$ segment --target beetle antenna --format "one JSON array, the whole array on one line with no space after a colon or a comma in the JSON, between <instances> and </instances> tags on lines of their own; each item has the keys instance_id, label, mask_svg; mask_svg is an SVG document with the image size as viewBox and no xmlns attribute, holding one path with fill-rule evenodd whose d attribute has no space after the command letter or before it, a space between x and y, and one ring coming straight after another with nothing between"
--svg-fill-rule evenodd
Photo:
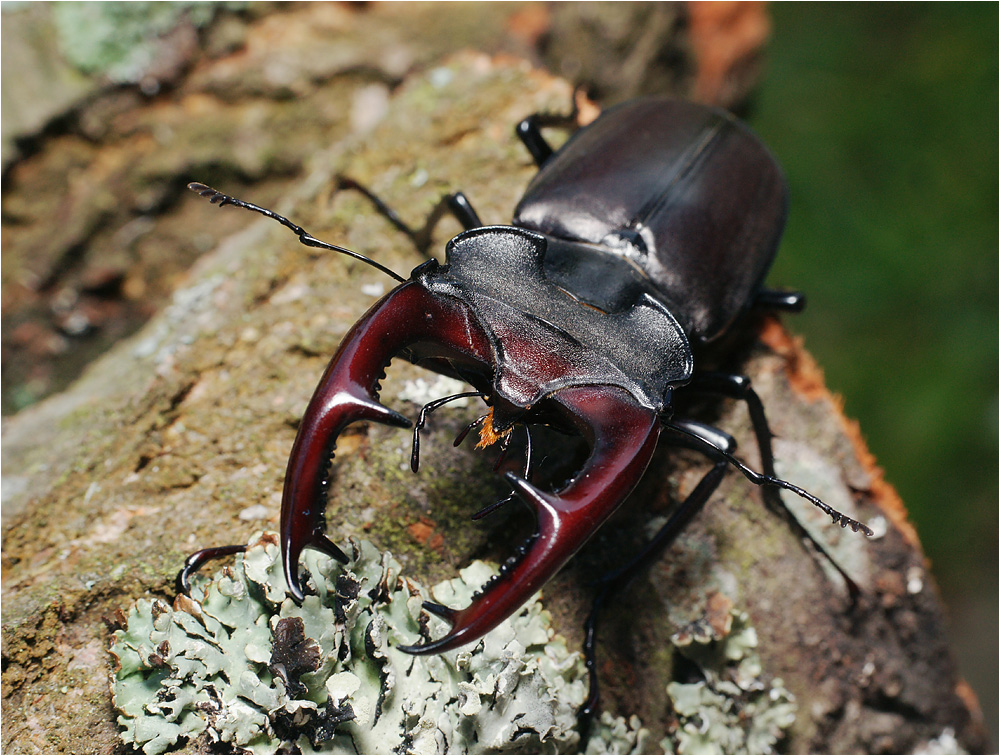
<instances>
[{"instance_id":1,"label":"beetle antenna","mask_svg":"<svg viewBox=\"0 0 1000 756\"><path fill-rule=\"evenodd\" d=\"M231 205L243 208L261 214L278 222L295 233L303 245L342 253L366 263L391 277L401 283L407 280L390 269L367 257L349 249L325 242L314 237L301 227L293 223L286 218L268 209L222 193L206 185L197 182L193 182L186 185L189 189L221 207Z\"/></svg>"},{"instance_id":2,"label":"beetle antenna","mask_svg":"<svg viewBox=\"0 0 1000 756\"><path fill-rule=\"evenodd\" d=\"M832 518L834 524L840 524L843 529L849 527L855 532L860 532L870 537L874 535L874 531L866 525L845 515L827 504L817 497L805 490L785 480L772 476L759 473L750 468L734 456L726 451L717 447L698 434L681 426L672 423L665 426L671 430L694 439L704 445L708 446L717 454L723 458L738 470L749 480L753 483L760 486L771 486L787 490L808 501Z\"/></svg>"}]
</instances>

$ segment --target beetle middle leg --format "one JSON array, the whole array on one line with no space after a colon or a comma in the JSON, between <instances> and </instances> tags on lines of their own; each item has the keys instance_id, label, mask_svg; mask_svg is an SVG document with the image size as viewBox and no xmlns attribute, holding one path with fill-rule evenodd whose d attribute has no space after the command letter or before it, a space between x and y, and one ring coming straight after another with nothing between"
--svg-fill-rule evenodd
<instances>
[{"instance_id":1,"label":"beetle middle leg","mask_svg":"<svg viewBox=\"0 0 1000 756\"><path fill-rule=\"evenodd\" d=\"M806 297L802 292L796 291L777 290L764 288L759 291L754 299L752 306L756 308L793 313L799 313L803 311L806 305Z\"/></svg>"},{"instance_id":2,"label":"beetle middle leg","mask_svg":"<svg viewBox=\"0 0 1000 756\"><path fill-rule=\"evenodd\" d=\"M485 225L464 192L458 191L444 195L427 216L422 226L415 228L404 221L395 210L364 185L348 176L340 175L337 179L337 190L348 189L358 192L368 199L391 224L410 239L420 253L427 256L431 243L431 237L437 224L446 213L451 214L462 226L464 230L479 228ZM541 133L542 128L578 128L579 107L577 101L577 93L574 93L570 113L536 113L527 117L516 125L515 132L540 168L554 154L554 150Z\"/></svg>"},{"instance_id":3,"label":"beetle middle leg","mask_svg":"<svg viewBox=\"0 0 1000 756\"><path fill-rule=\"evenodd\" d=\"M535 113L525 118L516 125L515 132L533 158L538 167L542 168L555 152L541 133L541 129L549 127L564 128L578 128L579 106L577 100L577 93L573 94L571 111L567 114L547 113Z\"/></svg>"}]
</instances>

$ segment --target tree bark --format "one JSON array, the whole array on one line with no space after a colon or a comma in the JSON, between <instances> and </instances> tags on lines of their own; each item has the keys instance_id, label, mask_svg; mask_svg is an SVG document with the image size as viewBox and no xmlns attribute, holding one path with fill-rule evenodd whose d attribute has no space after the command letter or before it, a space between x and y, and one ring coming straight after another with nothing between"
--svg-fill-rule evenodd
<instances>
[{"instance_id":1,"label":"tree bark","mask_svg":"<svg viewBox=\"0 0 1000 756\"><path fill-rule=\"evenodd\" d=\"M130 148L106 153L101 183L92 162L86 172L90 191L115 193L146 184L146 202L173 246L218 245L199 259L164 308L136 334L93 363L72 387L4 421L3 600L3 751L111 752L119 741L107 687L109 634L101 619L141 596L173 597L173 577L188 552L207 545L245 542L252 530L276 526L283 471L299 417L328 359L347 330L390 281L362 263L300 246L284 228L236 209L212 207L181 189L187 180L200 180L288 215L318 237L355 249L404 274L423 260L406 239L356 193L335 191L337 174L351 175L417 226L443 193L462 188L487 223L505 223L534 170L511 126L530 112L568 110L574 86L515 59L466 53L439 63L442 45L407 43L389 8L343 16L343 9L313 8L266 18L251 30L242 54L202 62L169 97L115 114L115 128L131 135ZM705 615L720 596L752 618L765 671L783 679L798 701L798 716L782 748L792 752L914 751L950 730L968 751L987 749L971 693L958 679L943 634L941 606L906 514L806 352L775 319L751 322L719 364L752 377L775 431L779 473L877 528L872 541L800 514L862 590L852 603L843 584L762 503L759 491L734 473L658 565L620 597L602 631L598 657L606 707L637 716L659 737L673 725L663 691L679 667L665 651L675 630ZM327 522L333 540L358 534L395 553L408 573L428 583L447 578L475 557L503 561L518 542L516 513L473 524L467 516L503 492L483 457L449 442L476 413L470 408L438 411L422 444L421 474L408 474L408 434L377 426L359 429L340 442ZM697 457L662 446L639 488L622 511L545 590L545 602L571 643L579 643L593 579L644 542L651 518L666 515L706 469ZM758 463L744 408L723 402L698 408L700 418L733 432L748 463ZM95 212L50 230L53 260L108 217ZM393 366L382 392L386 402L413 417L417 408L398 397L407 380L433 377L402 364ZM277 49L291 53L292 83L273 83ZM342 36L326 61L317 29ZM431 248L439 252L456 227L443 223ZM256 192L245 187L264 175L284 177ZM286 180L299 160L306 167L294 182ZM529 38L541 27L520 16ZM391 50L409 51L406 62L394 62Z\"/></svg>"}]
</instances>

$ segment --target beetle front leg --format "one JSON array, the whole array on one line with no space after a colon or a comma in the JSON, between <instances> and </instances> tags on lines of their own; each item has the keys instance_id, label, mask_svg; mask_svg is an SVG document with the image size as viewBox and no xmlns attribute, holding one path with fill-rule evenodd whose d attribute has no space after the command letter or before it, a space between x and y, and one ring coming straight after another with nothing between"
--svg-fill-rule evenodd
<instances>
[{"instance_id":1,"label":"beetle front leg","mask_svg":"<svg viewBox=\"0 0 1000 756\"><path fill-rule=\"evenodd\" d=\"M638 555L618 569L602 577L599 588L584 626L584 641L583 650L589 677L589 696L578 713L578 728L581 733L581 743L585 748L594 716L599 704L599 684L596 660L596 637L598 621L602 610L608 601L621 593L632 579L661 557L693 518L704 506L723 480L728 464L726 460L715 455L713 467L706 473L698 484ZM735 441L726 435L719 438L726 443L725 452L732 453L735 449ZM680 446L690 446L680 440Z\"/></svg>"},{"instance_id":2,"label":"beetle front leg","mask_svg":"<svg viewBox=\"0 0 1000 756\"><path fill-rule=\"evenodd\" d=\"M186 559L183 567L179 572L176 578L176 592L190 595L191 589L191 577L207 562L246 551L246 545L226 545L228 546L210 547L199 550L189 555Z\"/></svg>"}]
</instances>

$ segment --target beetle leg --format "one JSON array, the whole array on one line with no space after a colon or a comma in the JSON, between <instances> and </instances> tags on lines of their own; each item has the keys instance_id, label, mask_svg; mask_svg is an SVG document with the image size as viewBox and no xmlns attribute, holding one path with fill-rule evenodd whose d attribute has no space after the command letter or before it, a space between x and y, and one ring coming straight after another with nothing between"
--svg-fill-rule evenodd
<instances>
[{"instance_id":1,"label":"beetle leg","mask_svg":"<svg viewBox=\"0 0 1000 756\"><path fill-rule=\"evenodd\" d=\"M643 406L621 388L605 386L578 386L561 390L550 397L557 411L580 432L591 447L591 454L580 471L562 490L547 494L510 471L505 476L517 495L536 510L537 533L476 595L469 606L461 610L447 609L435 604L425 604L425 608L451 622L452 628L443 638L418 646L399 647L404 651L416 654L440 653L477 640L510 616L559 570L619 506L639 481L649 462L659 434L660 422L654 410Z\"/></svg>"},{"instance_id":2,"label":"beetle leg","mask_svg":"<svg viewBox=\"0 0 1000 756\"><path fill-rule=\"evenodd\" d=\"M573 128L578 126L579 106L577 100L578 92L574 92L571 112L567 114L545 113L535 113L525 118L515 126L515 132L533 158L538 167L542 168L555 152L545 139L541 132L541 128L550 127Z\"/></svg>"},{"instance_id":3,"label":"beetle leg","mask_svg":"<svg viewBox=\"0 0 1000 756\"><path fill-rule=\"evenodd\" d=\"M802 292L796 291L761 289L754 298L752 306L757 308L796 313L802 312L806 306L806 297Z\"/></svg>"},{"instance_id":4,"label":"beetle leg","mask_svg":"<svg viewBox=\"0 0 1000 756\"><path fill-rule=\"evenodd\" d=\"M379 383L391 358L405 351L411 358L459 359L488 372L493 359L489 342L465 306L454 300L434 296L416 280L400 285L375 305L349 332L327 368L303 416L288 462L281 508L281 546L286 580L292 597L300 602L304 596L297 565L303 548L314 548L338 558L339 550L324 534L324 513L331 455L338 437L347 425L359 421L375 421L399 427L410 427L410 420L382 405L378 400Z\"/></svg>"},{"instance_id":5,"label":"beetle leg","mask_svg":"<svg viewBox=\"0 0 1000 756\"><path fill-rule=\"evenodd\" d=\"M202 549L193 553L186 558L183 568L179 572L176 579L176 591L190 595L191 588L190 579L206 562L246 551L246 545L229 545L227 546L213 547Z\"/></svg>"},{"instance_id":6,"label":"beetle leg","mask_svg":"<svg viewBox=\"0 0 1000 756\"><path fill-rule=\"evenodd\" d=\"M446 213L450 213L462 225L464 230L479 228L484 225L467 197L460 191L444 195L433 208L420 228L415 229L404 221L395 211L368 188L351 178L342 175L337 178L337 188L357 191L374 204L376 208L392 225L409 238L420 253L429 257L428 250L432 241L431 236L437 224Z\"/></svg>"},{"instance_id":7,"label":"beetle leg","mask_svg":"<svg viewBox=\"0 0 1000 756\"><path fill-rule=\"evenodd\" d=\"M725 459L703 448L698 449L715 460L714 465L639 554L620 568L602 577L599 588L584 626L585 637L583 647L586 667L589 675L589 696L578 713L578 728L581 733L581 747L585 748L591 725L599 704L599 684L596 660L596 635L599 616L606 602L619 594L634 577L660 558L692 519L704 506L724 478L728 463ZM735 441L724 433L725 452L732 453L735 449ZM683 446L692 446L680 438L677 443Z\"/></svg>"},{"instance_id":8,"label":"beetle leg","mask_svg":"<svg viewBox=\"0 0 1000 756\"><path fill-rule=\"evenodd\" d=\"M190 595L191 589L190 578L207 562L235 554L246 552L246 545L228 545L202 549L193 553L186 558L183 568L179 572L176 578L176 590L180 593ZM337 546L324 535L320 535L314 543L314 548L324 552L330 557L345 563L349 561L347 555Z\"/></svg>"}]
</instances>

